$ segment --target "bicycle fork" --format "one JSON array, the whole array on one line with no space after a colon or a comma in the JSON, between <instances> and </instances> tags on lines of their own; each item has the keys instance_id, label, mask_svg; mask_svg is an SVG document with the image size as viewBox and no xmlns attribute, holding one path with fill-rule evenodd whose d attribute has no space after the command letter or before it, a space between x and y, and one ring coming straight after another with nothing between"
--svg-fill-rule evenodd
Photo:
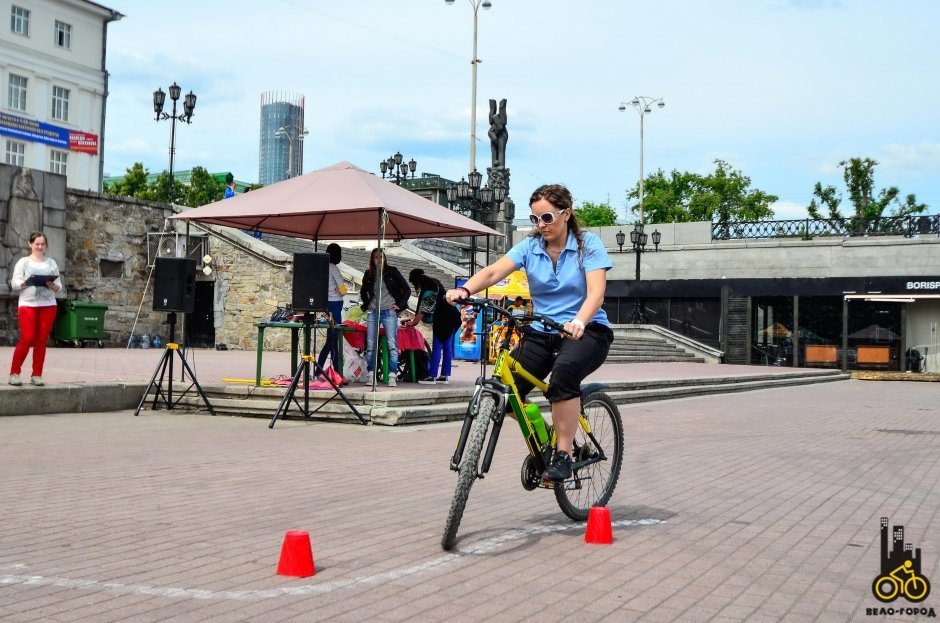
<instances>
[{"instance_id":1,"label":"bicycle fork","mask_svg":"<svg viewBox=\"0 0 940 623\"><path fill-rule=\"evenodd\" d=\"M491 395L495 404L494 412L490 414L481 414L485 417L490 417L493 422L493 427L481 465L478 471L478 477L482 478L489 470L501 428L505 417L506 397L506 388L496 381L478 379L474 393L468 405L457 446L449 466L451 470L458 471L460 463L473 423L480 414L479 408L483 394Z\"/></svg>"}]
</instances>

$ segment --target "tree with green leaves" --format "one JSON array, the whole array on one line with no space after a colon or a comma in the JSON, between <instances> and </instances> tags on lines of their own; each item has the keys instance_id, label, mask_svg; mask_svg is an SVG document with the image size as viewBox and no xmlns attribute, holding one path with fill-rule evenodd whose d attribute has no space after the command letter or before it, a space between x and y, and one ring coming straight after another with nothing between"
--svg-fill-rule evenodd
<instances>
[{"instance_id":1,"label":"tree with green leaves","mask_svg":"<svg viewBox=\"0 0 940 623\"><path fill-rule=\"evenodd\" d=\"M598 203L583 201L580 207L573 210L579 221L582 225L590 227L597 227L615 225L617 218L617 212L607 203Z\"/></svg>"},{"instance_id":2,"label":"tree with green leaves","mask_svg":"<svg viewBox=\"0 0 940 623\"><path fill-rule=\"evenodd\" d=\"M120 180L113 183L105 183L103 187L104 192L116 195L134 197L144 199L152 199L149 195L149 171L145 169L142 163L138 162L126 170L125 176Z\"/></svg>"},{"instance_id":3,"label":"tree with green leaves","mask_svg":"<svg viewBox=\"0 0 940 623\"><path fill-rule=\"evenodd\" d=\"M192 207L197 207L223 199L225 186L224 182L210 175L205 168L196 166L191 171L190 184L184 188L184 205Z\"/></svg>"},{"instance_id":4,"label":"tree with green leaves","mask_svg":"<svg viewBox=\"0 0 940 623\"><path fill-rule=\"evenodd\" d=\"M708 221L721 224L761 220L772 218L774 213L770 207L779 197L751 188L751 179L718 158L715 172L705 175L674 170L667 176L661 169L644 179L644 196L643 209L645 221L657 223ZM639 199L638 186L627 193L628 201ZM630 207L631 213L639 215L639 203Z\"/></svg>"},{"instance_id":5,"label":"tree with green leaves","mask_svg":"<svg viewBox=\"0 0 940 623\"><path fill-rule=\"evenodd\" d=\"M838 164L843 170L843 175L853 213L847 217L842 214L840 207L842 197L834 186L823 187L819 181L815 185L812 199L807 209L810 216L816 219L826 218L843 224L847 232L858 234L877 228L884 232L886 225L877 222L885 216L884 212L890 208L888 216L895 217L905 217L924 212L928 205L917 203L915 194L908 194L902 200L899 188L893 186L880 190L875 196L874 170L878 163L874 159L853 157ZM825 208L828 214L823 216L821 208Z\"/></svg>"},{"instance_id":6,"label":"tree with green leaves","mask_svg":"<svg viewBox=\"0 0 940 623\"><path fill-rule=\"evenodd\" d=\"M166 170L154 177L138 162L126 170L124 178L114 183L104 185L104 191L112 194L159 202L196 207L221 200L224 194L224 183L209 174L205 168L197 166L192 168L189 183L185 185L174 177L172 191L169 187L169 175Z\"/></svg>"},{"instance_id":7,"label":"tree with green leaves","mask_svg":"<svg viewBox=\"0 0 940 623\"><path fill-rule=\"evenodd\" d=\"M183 199L185 192L183 184L178 179L174 177L171 192L169 180L169 172L163 171L154 178L150 183L148 191L151 200L163 203L170 203L180 205L186 205Z\"/></svg>"}]
</instances>

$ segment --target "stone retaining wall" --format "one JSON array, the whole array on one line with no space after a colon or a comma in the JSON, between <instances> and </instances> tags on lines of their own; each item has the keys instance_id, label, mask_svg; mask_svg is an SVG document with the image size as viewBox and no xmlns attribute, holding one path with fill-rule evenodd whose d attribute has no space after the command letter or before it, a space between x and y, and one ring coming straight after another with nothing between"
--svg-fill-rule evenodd
<instances>
[{"instance_id":1,"label":"stone retaining wall","mask_svg":"<svg viewBox=\"0 0 940 623\"><path fill-rule=\"evenodd\" d=\"M173 237L186 226L166 219L174 213L168 205L129 198L59 187L57 197L45 198L42 189L51 186L40 171L32 171L40 200L37 209L46 216L52 208L60 218L40 216L39 227L49 233L50 243L62 239L62 249L55 256L62 272L65 287L59 300L90 302L107 305L104 322L103 341L110 346L126 346L131 335L168 336L167 313L153 310L153 260L156 255L157 233L166 232ZM269 319L275 308L289 303L292 283L291 257L251 237L226 228L193 228L192 235L208 235L209 244L206 250L213 258L211 274L207 276L197 270L197 282L212 282L216 343L239 349L256 349L256 322ZM17 296L10 291L8 277L0 287L0 344L13 346L18 338ZM0 197L0 237L9 229L10 184L19 168L0 164ZM290 336L288 331L268 331L265 335L265 349L288 350ZM6 271L12 270L12 251L6 249ZM29 251L25 239L19 257ZM181 327L178 323L175 338L181 340Z\"/></svg>"}]
</instances>

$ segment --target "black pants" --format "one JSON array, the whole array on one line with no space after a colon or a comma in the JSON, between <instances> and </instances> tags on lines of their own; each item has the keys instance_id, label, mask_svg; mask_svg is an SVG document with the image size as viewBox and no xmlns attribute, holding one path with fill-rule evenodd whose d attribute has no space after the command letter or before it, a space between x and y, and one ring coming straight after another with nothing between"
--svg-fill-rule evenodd
<instances>
[{"instance_id":1,"label":"black pants","mask_svg":"<svg viewBox=\"0 0 940 623\"><path fill-rule=\"evenodd\" d=\"M589 323L585 328L584 334L580 340L566 339L555 333L543 333L530 328L524 328L525 335L521 345L514 350L512 355L528 371L537 378L544 379L551 372L546 398L553 403L581 396L580 387L585 378L600 367L605 361L613 339L613 334L609 327L596 323ZM516 378L517 384L523 400L532 388L532 384L522 378Z\"/></svg>"}]
</instances>

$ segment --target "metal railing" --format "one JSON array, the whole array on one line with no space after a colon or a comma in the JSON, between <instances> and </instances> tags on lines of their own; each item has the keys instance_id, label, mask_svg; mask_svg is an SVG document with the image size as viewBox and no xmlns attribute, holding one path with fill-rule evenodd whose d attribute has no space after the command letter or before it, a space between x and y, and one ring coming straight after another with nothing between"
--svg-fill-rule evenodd
<instances>
[{"instance_id":1,"label":"metal railing","mask_svg":"<svg viewBox=\"0 0 940 623\"><path fill-rule=\"evenodd\" d=\"M915 237L929 235L940 236L940 215L927 216L913 215L901 217L882 217L866 218L850 217L839 219L802 219L767 221L722 223L714 223L712 229L712 240L722 240L777 238L797 238L807 240L818 237L848 237L893 236Z\"/></svg>"}]
</instances>

